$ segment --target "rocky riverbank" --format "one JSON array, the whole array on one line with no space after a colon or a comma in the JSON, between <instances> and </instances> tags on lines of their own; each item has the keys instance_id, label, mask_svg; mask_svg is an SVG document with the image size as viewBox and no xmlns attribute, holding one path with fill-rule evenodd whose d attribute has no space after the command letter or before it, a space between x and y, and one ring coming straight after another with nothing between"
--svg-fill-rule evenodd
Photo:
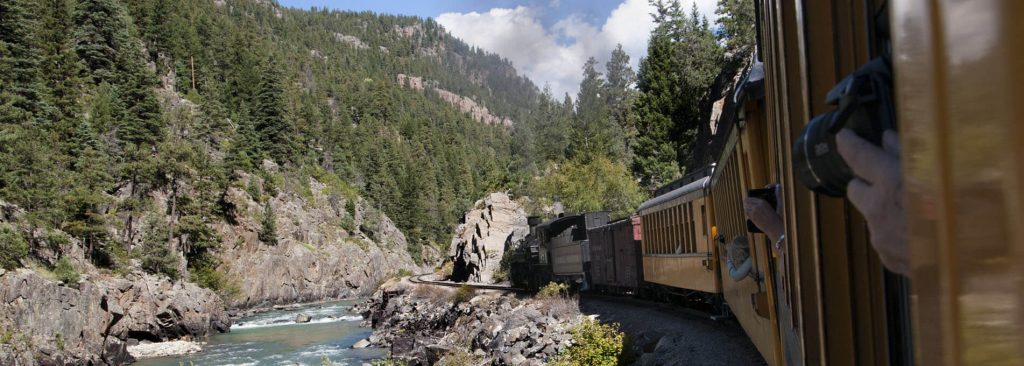
<instances>
[{"instance_id":1,"label":"rocky riverbank","mask_svg":"<svg viewBox=\"0 0 1024 366\"><path fill-rule=\"evenodd\" d=\"M0 273L0 360L2 365L67 364L122 364L133 360L126 347L144 341L188 340L206 337L212 333L228 331L230 322L220 298L213 292L184 281L172 282L163 277L133 273L125 277L102 276L67 287L28 268Z\"/></svg>"},{"instance_id":2,"label":"rocky riverbank","mask_svg":"<svg viewBox=\"0 0 1024 366\"><path fill-rule=\"evenodd\" d=\"M364 316L366 325L373 327L374 332L367 341L371 345L388 349L396 359L403 359L414 365L450 364L469 365L541 365L573 344L570 328L584 320L575 301L560 297L545 299L519 298L515 296L496 292L477 293L428 285L413 285L407 282L393 281L382 286L368 302L356 306L354 310Z\"/></svg>"}]
</instances>

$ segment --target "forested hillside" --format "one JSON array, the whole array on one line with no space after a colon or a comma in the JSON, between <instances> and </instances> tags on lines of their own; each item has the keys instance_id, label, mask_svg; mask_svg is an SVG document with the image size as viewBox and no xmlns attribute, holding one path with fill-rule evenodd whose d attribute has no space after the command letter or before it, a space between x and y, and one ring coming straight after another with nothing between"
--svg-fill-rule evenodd
<instances>
[{"instance_id":1,"label":"forested hillside","mask_svg":"<svg viewBox=\"0 0 1024 366\"><path fill-rule=\"evenodd\" d=\"M166 247L181 251L190 264L210 264L204 255L219 246L210 225L235 220L236 208L224 198L229 187L240 184L240 174L253 174L269 182L253 197L269 198L277 186L303 187L311 176L322 182L334 182L348 199L361 194L396 221L409 238L410 252L417 256L420 246L444 241L457 218L481 193L507 185L510 156L509 128L480 123L433 94L400 88L395 81L398 73L418 76L487 107L494 114L517 121L538 101L538 90L500 57L478 51L451 37L431 20L360 13L288 10L266 1L156 0L13 0L0 3L0 81L0 199L27 212L25 225L2 227L8 269L30 253L61 252L67 236L80 240L88 258L97 265L116 268L141 255L132 249L154 247L159 257L168 255ZM150 218L154 191L168 194L166 218ZM264 159L283 167L279 172L265 169ZM272 234L260 238L273 245Z\"/></svg>"},{"instance_id":2,"label":"forested hillside","mask_svg":"<svg viewBox=\"0 0 1024 366\"><path fill-rule=\"evenodd\" d=\"M581 68L584 78L577 96L555 96L539 89L502 58L465 45L429 19L323 10L295 10L262 0L4 0L0 6L0 199L23 213L17 223L0 224L3 266L10 269L34 260L55 267L72 241L83 249L88 260L101 267L121 270L137 259L149 271L166 272L168 257L183 257L190 273L209 273L219 265L214 255L225 241L212 230L219 223L236 223L244 211L227 196L232 188L245 190L263 208L260 242L273 246L277 222L270 201L282 189L309 197L310 179L329 185L332 197L354 203L360 196L394 220L408 239L408 250L417 260L424 245L444 246L461 214L488 190L507 189L533 196L536 212L558 198L572 211L611 209L617 217L628 214L656 187L685 172L704 117L700 106L714 77L750 52L749 30L728 23L748 12L739 1L722 0L723 25L717 35L706 20L672 2L659 2L649 53L635 72L620 46L603 66L592 59ZM452 100L478 105L509 125L488 122Z\"/></svg>"}]
</instances>

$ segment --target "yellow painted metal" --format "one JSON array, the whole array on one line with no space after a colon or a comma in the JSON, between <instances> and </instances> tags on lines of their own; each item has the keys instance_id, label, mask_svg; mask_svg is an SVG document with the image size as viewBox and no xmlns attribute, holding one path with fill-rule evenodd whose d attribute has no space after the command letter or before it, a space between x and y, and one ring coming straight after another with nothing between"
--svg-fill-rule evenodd
<instances>
[{"instance_id":1,"label":"yellow painted metal","mask_svg":"<svg viewBox=\"0 0 1024 366\"><path fill-rule=\"evenodd\" d=\"M1017 0L963 1L910 0L892 2L892 31L903 158L914 298L916 356L920 365L1024 365L1024 212L1024 129L1024 42L1024 2Z\"/></svg>"},{"instance_id":2,"label":"yellow painted metal","mask_svg":"<svg viewBox=\"0 0 1024 366\"><path fill-rule=\"evenodd\" d=\"M686 289L712 293L720 293L721 289L714 271L706 269L703 263L709 256L702 254L694 254L692 255L647 255L643 256L644 277L645 281L682 289Z\"/></svg>"}]
</instances>

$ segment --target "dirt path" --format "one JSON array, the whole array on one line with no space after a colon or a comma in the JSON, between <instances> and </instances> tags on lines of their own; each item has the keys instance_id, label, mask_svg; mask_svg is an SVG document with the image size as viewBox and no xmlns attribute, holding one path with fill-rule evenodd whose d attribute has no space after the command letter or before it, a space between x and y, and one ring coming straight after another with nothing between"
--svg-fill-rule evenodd
<instances>
[{"instance_id":1,"label":"dirt path","mask_svg":"<svg viewBox=\"0 0 1024 366\"><path fill-rule=\"evenodd\" d=\"M762 357L738 324L730 320L717 321L689 313L682 309L670 305L625 298L590 295L585 295L580 300L581 310L586 314L597 314L602 322L619 322L622 329L644 353L643 357L638 356L636 365L765 365Z\"/></svg>"}]
</instances>

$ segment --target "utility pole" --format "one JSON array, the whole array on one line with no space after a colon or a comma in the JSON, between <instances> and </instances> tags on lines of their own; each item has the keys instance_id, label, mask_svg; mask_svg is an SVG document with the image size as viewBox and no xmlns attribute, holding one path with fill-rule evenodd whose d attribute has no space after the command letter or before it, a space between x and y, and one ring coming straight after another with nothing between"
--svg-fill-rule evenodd
<instances>
[{"instance_id":1,"label":"utility pole","mask_svg":"<svg viewBox=\"0 0 1024 366\"><path fill-rule=\"evenodd\" d=\"M194 56L190 56L191 74L191 82L192 90L195 90L195 75L194 60Z\"/></svg>"}]
</instances>

